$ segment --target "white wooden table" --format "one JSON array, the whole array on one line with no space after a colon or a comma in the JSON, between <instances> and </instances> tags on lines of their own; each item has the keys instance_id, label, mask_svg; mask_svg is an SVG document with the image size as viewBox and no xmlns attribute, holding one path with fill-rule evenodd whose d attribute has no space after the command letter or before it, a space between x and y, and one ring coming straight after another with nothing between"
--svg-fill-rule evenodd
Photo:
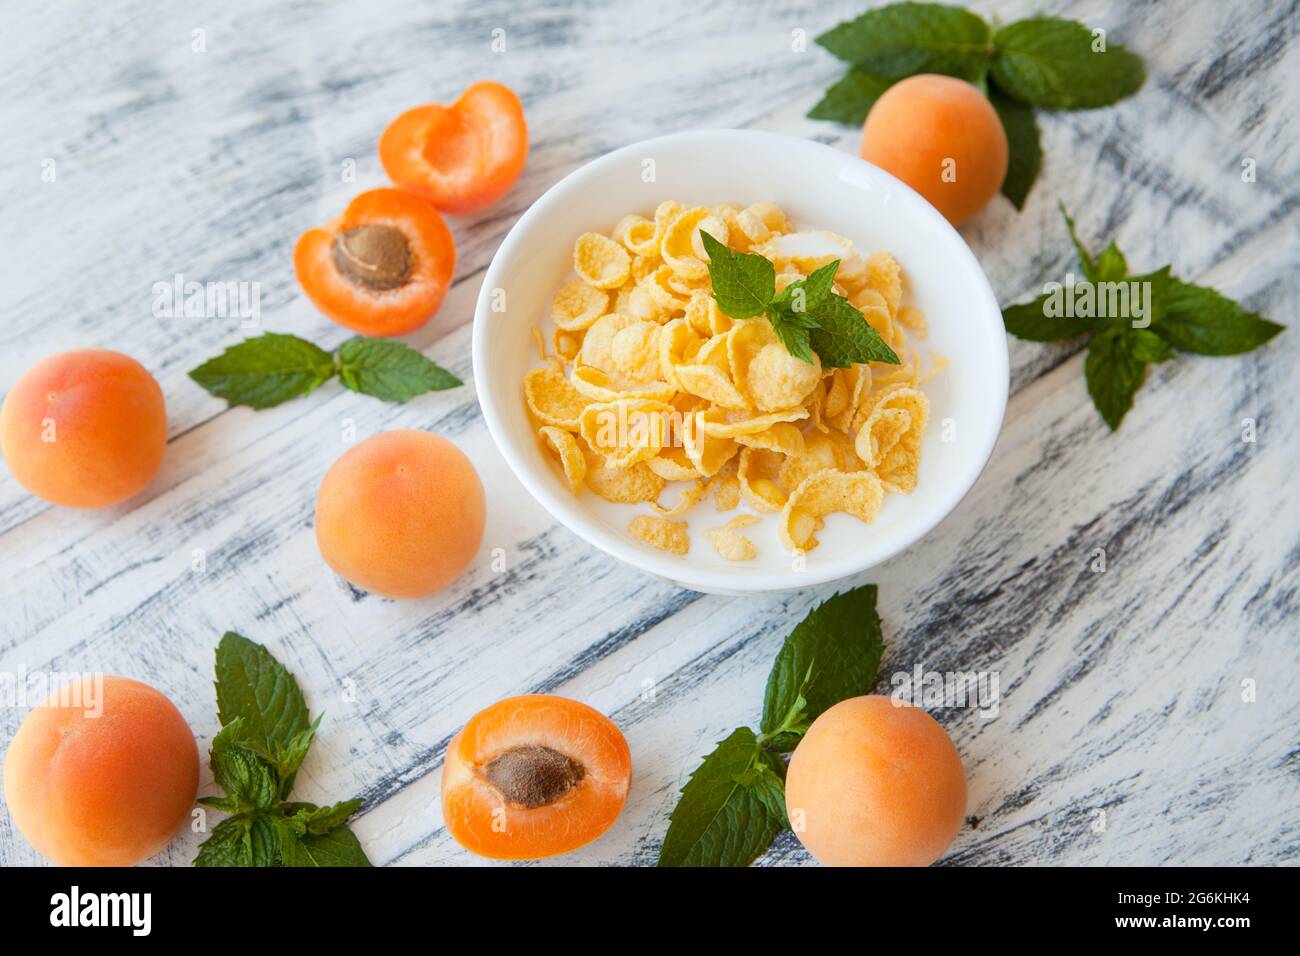
<instances>
[{"instance_id":1,"label":"white wooden table","mask_svg":"<svg viewBox=\"0 0 1300 956\"><path fill-rule=\"evenodd\" d=\"M453 98L469 81L495 77L521 92L534 141L523 181L494 209L452 222L461 258L454 287L436 320L409 340L469 381L471 312L487 261L519 214L560 176L615 146L686 127L748 127L781 131L856 150L857 132L802 117L842 67L820 48L791 52L791 30L815 34L860 10L856 2L591 4L226 2L208 7L128 1L16 5L7 12L1 61L0 390L45 354L73 347L112 347L140 358L167 394L171 437L161 476L129 506L93 513L52 508L0 477L0 670L107 671L141 678L172 696L206 748L215 729L212 648L227 628L264 643L296 673L324 726L297 784L302 799L366 798L356 830L376 864L474 864L441 827L437 788L445 743L471 713L508 694L549 691L587 700L625 729L636 765L628 807L605 838L557 863L651 864L681 783L720 736L758 718L768 665L786 632L832 589L745 600L691 594L618 565L554 524L504 468L468 387L392 406L332 386L271 411L230 410L189 381L185 372L246 334L237 317L155 318L151 286L174 278L260 283L262 327L334 345L347 337L301 295L290 267L295 237L334 215L355 192L386 183L374 150L382 126L410 104ZM1003 432L989 467L961 508L913 550L876 570L888 648L881 676L913 668L998 671L1003 699L995 721L970 710L939 711L969 769L972 814L945 863L1280 863L1300 856L1300 639L1300 376L1300 331L1290 330L1259 352L1235 359L1182 358L1153 369L1120 433L1111 436L1086 398L1079 346L1011 342L1013 391ZM1044 10L1084 19L1145 56L1150 78L1140 95L1106 111L1039 115L1047 161L1024 213L999 200L964 231L1003 303L1022 300L1075 265L1055 204L1069 204L1088 243L1116 237L1138 271L1166 264L1292 326L1297 314L1300 50L1286 3L1137 4L1011 1L977 5L1005 22ZM351 423L362 436L393 427L429 428L453 438L478 465L491 505L483 555L454 587L430 600L395 603L357 594L321 564L312 526L315 491ZM0 864L41 862L0 812ZM811 860L788 834L761 862L803 865ZM199 838L185 833L154 862L186 865ZM7 741L25 711L0 709L0 739ZM1256 160L1257 182L1242 183L1241 159ZM1244 418L1257 421L1258 441L1242 442ZM491 51L493 30L505 30L506 52ZM508 570L494 572L488 555L500 548ZM1089 570L1100 547L1108 570Z\"/></svg>"}]
</instances>

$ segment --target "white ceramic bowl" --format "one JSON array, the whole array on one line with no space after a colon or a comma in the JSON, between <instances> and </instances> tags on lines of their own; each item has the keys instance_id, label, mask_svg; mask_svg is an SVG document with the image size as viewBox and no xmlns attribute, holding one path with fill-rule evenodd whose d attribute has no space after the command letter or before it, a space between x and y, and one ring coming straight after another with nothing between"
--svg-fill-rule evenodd
<instances>
[{"instance_id":1,"label":"white ceramic bowl","mask_svg":"<svg viewBox=\"0 0 1300 956\"><path fill-rule=\"evenodd\" d=\"M679 133L641 142L612 152L576 170L548 190L517 222L495 255L483 282L473 329L473 362L478 396L488 427L505 460L529 492L562 524L603 551L642 570L696 590L726 593L774 591L808 586L855 574L898 554L940 523L975 483L993 448L1002 423L1009 387L1007 341L997 301L979 265L962 238L936 210L900 181L858 158L814 142L765 132L721 130ZM950 359L949 367L924 387L932 405L916 490L910 495L887 495L882 513L870 526L842 513L829 516L818 546L798 566L778 542L775 515L746 530L760 551L756 561L734 564L718 556L702 531L723 524L731 515L719 515L709 501L688 512L693 546L683 558L656 550L627 534L628 520L649 507L612 504L586 491L573 497L551 455L539 445L522 399L522 378L539 360L530 328L537 323L549 334L549 302L555 290L571 273L573 240L586 231L608 232L623 215L636 211L649 216L660 201L671 198L693 205L778 203L800 229L824 229L851 238L860 252L889 251L900 261L906 278L904 302L920 307L931 330L925 345ZM506 312L493 312L495 290L504 290Z\"/></svg>"}]
</instances>

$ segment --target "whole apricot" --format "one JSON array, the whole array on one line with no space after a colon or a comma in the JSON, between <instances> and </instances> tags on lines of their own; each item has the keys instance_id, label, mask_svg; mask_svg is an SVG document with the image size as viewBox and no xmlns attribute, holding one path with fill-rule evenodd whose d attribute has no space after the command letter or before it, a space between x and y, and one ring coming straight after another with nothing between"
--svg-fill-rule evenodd
<instances>
[{"instance_id":1,"label":"whole apricot","mask_svg":"<svg viewBox=\"0 0 1300 956\"><path fill-rule=\"evenodd\" d=\"M159 852L184 824L196 800L199 778L199 758L194 736L182 715L167 697L147 685L121 676L74 680L28 714L9 745L3 768L3 794L14 825L41 854L60 866L131 866Z\"/></svg>"},{"instance_id":2,"label":"whole apricot","mask_svg":"<svg viewBox=\"0 0 1300 956\"><path fill-rule=\"evenodd\" d=\"M631 753L623 734L609 718L582 702L551 695L525 695L504 699L475 715L447 746L441 788L444 825L456 841L473 853L496 859L536 859L568 852L595 840L611 826L623 808L631 781Z\"/></svg>"},{"instance_id":3,"label":"whole apricot","mask_svg":"<svg viewBox=\"0 0 1300 956\"><path fill-rule=\"evenodd\" d=\"M927 866L940 857L954 839L964 821L967 789L960 757L949 736L935 720L919 708L896 703L889 697L873 695L848 699L829 708L814 721L793 752L786 778L787 808L795 834L818 861L830 866Z\"/></svg>"},{"instance_id":4,"label":"whole apricot","mask_svg":"<svg viewBox=\"0 0 1300 956\"><path fill-rule=\"evenodd\" d=\"M454 444L440 436L417 430L395 430L374 435L344 453L328 470L319 489L315 518L317 541L324 560L337 574L360 588L390 598L423 598L445 587L467 568L480 546L486 518L484 491L472 463Z\"/></svg>"},{"instance_id":5,"label":"whole apricot","mask_svg":"<svg viewBox=\"0 0 1300 956\"><path fill-rule=\"evenodd\" d=\"M921 74L894 83L872 106L865 122L861 146L861 157L895 176L923 196L955 226L971 218L999 192L1007 171L1009 154L1007 135L994 107L978 89L963 80L935 74Z\"/></svg>"},{"instance_id":6,"label":"whole apricot","mask_svg":"<svg viewBox=\"0 0 1300 956\"><path fill-rule=\"evenodd\" d=\"M138 362L125 354L103 349L78 349L57 354L40 361L18 380L0 408L0 449L16 480L31 493L55 504L85 508L109 507L132 497L150 483L161 465L168 433L164 396L154 377Z\"/></svg>"}]
</instances>

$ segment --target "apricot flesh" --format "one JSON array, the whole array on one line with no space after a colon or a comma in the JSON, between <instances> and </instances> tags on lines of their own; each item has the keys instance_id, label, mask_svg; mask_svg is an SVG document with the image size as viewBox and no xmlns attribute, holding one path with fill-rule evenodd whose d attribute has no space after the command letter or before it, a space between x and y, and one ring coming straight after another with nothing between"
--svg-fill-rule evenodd
<instances>
[{"instance_id":1,"label":"apricot flesh","mask_svg":"<svg viewBox=\"0 0 1300 956\"><path fill-rule=\"evenodd\" d=\"M105 676L97 694L94 680L79 679L53 695L25 718L7 749L3 772L3 795L14 825L41 854L60 866L131 866L159 852L188 819L198 793L199 755L192 731L171 701L150 686L125 677Z\"/></svg>"},{"instance_id":2,"label":"apricot flesh","mask_svg":"<svg viewBox=\"0 0 1300 956\"><path fill-rule=\"evenodd\" d=\"M873 105L864 124L861 157L890 173L921 194L956 227L975 215L999 192L1007 171L1009 152L1005 131L994 107L978 89L961 79L924 73L895 82Z\"/></svg>"},{"instance_id":3,"label":"apricot flesh","mask_svg":"<svg viewBox=\"0 0 1300 956\"><path fill-rule=\"evenodd\" d=\"M143 490L159 471L166 445L167 423L164 395L154 377L135 359L111 350L81 349L55 354L35 364L10 390L0 411L0 450L15 479L32 494L55 504L86 509L116 505Z\"/></svg>"},{"instance_id":4,"label":"apricot flesh","mask_svg":"<svg viewBox=\"0 0 1300 956\"><path fill-rule=\"evenodd\" d=\"M956 837L965 816L967 788L959 753L944 729L921 708L896 704L890 697L873 695L848 699L829 708L816 719L793 752L786 778L787 808L795 834L818 861L829 866L928 866L940 857Z\"/></svg>"},{"instance_id":5,"label":"apricot flesh","mask_svg":"<svg viewBox=\"0 0 1300 956\"><path fill-rule=\"evenodd\" d=\"M443 818L450 835L469 851L494 859L537 859L572 851L600 837L616 820L625 802L631 779L631 757L627 742L616 725L597 710L577 701L552 695L526 695L504 699L474 716L448 746L441 783Z\"/></svg>"},{"instance_id":6,"label":"apricot flesh","mask_svg":"<svg viewBox=\"0 0 1300 956\"><path fill-rule=\"evenodd\" d=\"M346 580L367 591L390 598L423 598L444 588L468 567L480 547L487 513L482 485L470 460L446 438L419 430L395 430L374 435L345 452L326 473L318 494L315 521L319 549L328 566Z\"/></svg>"}]
</instances>

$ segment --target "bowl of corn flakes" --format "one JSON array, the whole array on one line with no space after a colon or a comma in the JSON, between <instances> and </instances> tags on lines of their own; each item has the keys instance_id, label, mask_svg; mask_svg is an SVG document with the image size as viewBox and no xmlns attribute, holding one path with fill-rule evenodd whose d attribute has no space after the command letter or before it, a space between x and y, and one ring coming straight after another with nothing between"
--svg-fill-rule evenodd
<instances>
[{"instance_id":1,"label":"bowl of corn flakes","mask_svg":"<svg viewBox=\"0 0 1300 956\"><path fill-rule=\"evenodd\" d=\"M941 523L975 483L996 444L1009 391L1008 354L1001 313L986 277L962 238L933 207L890 174L819 143L764 132L724 130L673 134L619 149L574 171L544 194L514 225L486 272L472 332L474 371L482 412L496 445L521 484L555 519L601 550L631 565L694 590L731 594L792 589L852 576L896 555Z\"/></svg>"}]
</instances>

